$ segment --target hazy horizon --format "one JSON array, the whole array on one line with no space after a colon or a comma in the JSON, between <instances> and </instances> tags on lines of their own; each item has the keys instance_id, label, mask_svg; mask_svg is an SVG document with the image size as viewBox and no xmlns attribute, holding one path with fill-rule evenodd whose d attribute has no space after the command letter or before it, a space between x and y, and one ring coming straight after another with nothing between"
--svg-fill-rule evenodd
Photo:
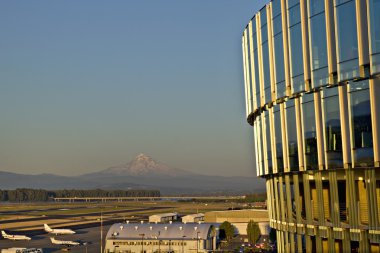
<instances>
[{"instance_id":1,"label":"hazy horizon","mask_svg":"<svg viewBox=\"0 0 380 253\"><path fill-rule=\"evenodd\" d=\"M123 166L128 164L134 160L137 156L142 154L146 155L154 160L160 164L166 165L170 168L172 169L176 169L188 172L192 172L200 175L211 176L225 176L227 177L232 176L236 176L238 177L243 176L241 175L234 175L236 174L228 175L218 175L218 171L217 170L207 171L190 171L185 168L183 168L175 167L170 164L163 161L158 160L151 156L147 154L143 153L138 154L130 160L116 164L110 165L107 167L103 168L99 170L94 170L83 172L79 171L76 173L67 174L63 173L63 174L59 172L61 171L53 172L34 172L36 173L32 172L34 171L22 173L24 172L6 171L4 171L0 170L0 172L11 172L21 174L30 175L51 174L62 176L78 176L86 174L95 172L95 173L104 171L113 167ZM244 176L254 176L256 175L242 175Z\"/></svg>"},{"instance_id":2,"label":"hazy horizon","mask_svg":"<svg viewBox=\"0 0 380 253\"><path fill-rule=\"evenodd\" d=\"M185 2L173 1L65 1L57 2L37 0L2 2L0 10L0 29L2 36L0 43L0 158L0 171L34 174L49 173L64 175L77 175L101 170L112 166L129 162L139 153L144 153L172 167L203 174L233 176L255 176L252 129L245 121L245 111L241 43L241 35L248 20L266 1L193 0Z\"/></svg>"}]
</instances>

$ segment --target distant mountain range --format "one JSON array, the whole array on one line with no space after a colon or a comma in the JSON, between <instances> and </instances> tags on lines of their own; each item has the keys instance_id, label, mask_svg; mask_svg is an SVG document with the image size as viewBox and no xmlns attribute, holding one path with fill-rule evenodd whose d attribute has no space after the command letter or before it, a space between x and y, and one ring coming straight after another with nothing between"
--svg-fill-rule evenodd
<instances>
[{"instance_id":1,"label":"distant mountain range","mask_svg":"<svg viewBox=\"0 0 380 253\"><path fill-rule=\"evenodd\" d=\"M31 188L54 189L92 189L96 188L105 189L155 189L160 190L162 194L226 194L254 192L261 192L265 191L265 185L264 180L254 177L230 177L203 175L173 168L162 163L156 161L152 158L144 154L140 154L130 162L126 164L111 167L101 171L72 177L53 175L55 174L41 174L35 175L19 174L0 171L0 189Z\"/></svg>"}]
</instances>

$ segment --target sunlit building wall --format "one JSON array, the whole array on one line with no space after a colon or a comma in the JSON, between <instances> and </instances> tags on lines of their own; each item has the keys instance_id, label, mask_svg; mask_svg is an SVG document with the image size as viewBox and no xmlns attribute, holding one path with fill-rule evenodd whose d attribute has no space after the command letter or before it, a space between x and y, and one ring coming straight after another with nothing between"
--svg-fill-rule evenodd
<instances>
[{"instance_id":1,"label":"sunlit building wall","mask_svg":"<svg viewBox=\"0 0 380 253\"><path fill-rule=\"evenodd\" d=\"M253 128L257 175L266 179L270 225L277 230L278 252L350 252L355 249L365 252L380 252L380 57L380 0L273 0L254 15L243 32L242 41L247 121Z\"/></svg>"}]
</instances>

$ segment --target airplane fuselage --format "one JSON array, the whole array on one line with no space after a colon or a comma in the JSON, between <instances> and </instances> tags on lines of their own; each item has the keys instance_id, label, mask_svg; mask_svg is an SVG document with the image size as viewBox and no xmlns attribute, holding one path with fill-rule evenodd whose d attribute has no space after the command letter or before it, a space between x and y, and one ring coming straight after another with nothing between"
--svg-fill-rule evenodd
<instances>
[{"instance_id":1,"label":"airplane fuselage","mask_svg":"<svg viewBox=\"0 0 380 253\"><path fill-rule=\"evenodd\" d=\"M23 240L31 240L31 238L27 236L23 235L11 235L7 234L3 231L2 230L2 235L5 239L14 240L12 241Z\"/></svg>"},{"instance_id":2,"label":"airplane fuselage","mask_svg":"<svg viewBox=\"0 0 380 253\"><path fill-rule=\"evenodd\" d=\"M77 246L81 244L78 242L72 241L68 241L56 240L55 238L51 238L51 242L54 244L58 245L62 245L70 247L71 246Z\"/></svg>"},{"instance_id":3,"label":"airplane fuselage","mask_svg":"<svg viewBox=\"0 0 380 253\"><path fill-rule=\"evenodd\" d=\"M74 231L70 229L54 229L50 228L47 224L44 224L44 230L49 233L57 235L74 234L75 234L75 231Z\"/></svg>"},{"instance_id":4,"label":"airplane fuselage","mask_svg":"<svg viewBox=\"0 0 380 253\"><path fill-rule=\"evenodd\" d=\"M59 229L52 229L52 231L46 231L46 232L57 235L73 234L75 234L75 232L71 230Z\"/></svg>"}]
</instances>

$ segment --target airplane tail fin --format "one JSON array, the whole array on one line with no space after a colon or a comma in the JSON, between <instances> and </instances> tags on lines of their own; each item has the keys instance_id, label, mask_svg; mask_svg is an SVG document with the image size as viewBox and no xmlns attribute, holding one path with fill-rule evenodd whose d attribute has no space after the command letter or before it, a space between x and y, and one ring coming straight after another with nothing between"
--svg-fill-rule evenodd
<instances>
[{"instance_id":1,"label":"airplane tail fin","mask_svg":"<svg viewBox=\"0 0 380 253\"><path fill-rule=\"evenodd\" d=\"M57 242L56 241L54 237L50 237L51 242L53 243Z\"/></svg>"},{"instance_id":2,"label":"airplane tail fin","mask_svg":"<svg viewBox=\"0 0 380 253\"><path fill-rule=\"evenodd\" d=\"M3 237L7 236L6 232L3 230L2 229L1 233Z\"/></svg>"},{"instance_id":3,"label":"airplane tail fin","mask_svg":"<svg viewBox=\"0 0 380 253\"><path fill-rule=\"evenodd\" d=\"M46 224L44 224L44 228L46 232L50 232L53 230Z\"/></svg>"}]
</instances>

